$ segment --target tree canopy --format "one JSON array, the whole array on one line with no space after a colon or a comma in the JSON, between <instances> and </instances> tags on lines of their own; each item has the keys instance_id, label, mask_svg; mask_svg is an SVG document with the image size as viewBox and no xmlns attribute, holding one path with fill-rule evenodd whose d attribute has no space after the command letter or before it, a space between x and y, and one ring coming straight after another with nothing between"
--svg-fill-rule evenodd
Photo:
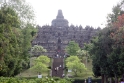
<instances>
[{"instance_id":1,"label":"tree canopy","mask_svg":"<svg viewBox=\"0 0 124 83\"><path fill-rule=\"evenodd\" d=\"M19 13L23 10L29 12L28 9L28 7L30 11L31 8L30 8L25 5L27 4L23 4L21 3L26 3L22 1L24 0L9 0L2 5L1 4L0 11L0 65L3 65L0 67L2 67L0 72L0 76L13 76L17 75L21 71L29 67L29 56L30 56L29 52L28 52L31 47L31 41L34 36L34 34L32 37L32 31L34 31L34 26L31 24L29 23L32 23L26 20L25 19L29 19L27 17L23 17L19 14L22 14L26 16L29 16L29 14L23 13ZM30 21L32 19L34 19L30 17ZM12 7L12 6L16 6L17 7ZM22 7L21 5L23 5L23 9ZM30 14L34 14L32 13L30 12ZM26 18L24 19L20 19L22 18ZM20 1L19 3L17 2ZM21 23L23 22L24 24Z\"/></svg>"},{"instance_id":2,"label":"tree canopy","mask_svg":"<svg viewBox=\"0 0 124 83\"><path fill-rule=\"evenodd\" d=\"M93 60L92 65L93 63L93 70L94 74L96 77L101 76L106 79L109 77L114 77L115 79L115 83L117 83L119 77L122 76L124 70L123 69L124 66L121 64L124 64L123 49L124 51L123 33L124 33L123 31L124 27L123 14L124 14L122 9L121 8L124 3L124 1L122 1L122 2L116 5L112 10L113 13L108 16L109 17L108 21L109 19L107 26L99 32L98 36L91 40L92 46L93 46L91 50L90 48L90 54L92 54Z\"/></svg>"},{"instance_id":3,"label":"tree canopy","mask_svg":"<svg viewBox=\"0 0 124 83\"><path fill-rule=\"evenodd\" d=\"M67 58L66 61L66 65L69 70L73 70L71 71L73 72L75 76L82 76L82 74L86 69L85 65L83 64L77 56L71 56Z\"/></svg>"},{"instance_id":4,"label":"tree canopy","mask_svg":"<svg viewBox=\"0 0 124 83\"><path fill-rule=\"evenodd\" d=\"M77 55L77 51L81 49L80 48L78 44L79 43L77 43L74 41L70 41L68 45L65 50L66 50L66 52L70 55Z\"/></svg>"},{"instance_id":5,"label":"tree canopy","mask_svg":"<svg viewBox=\"0 0 124 83\"><path fill-rule=\"evenodd\" d=\"M46 56L40 55L42 56L40 56L36 59L34 65L30 68L33 70L38 73L42 73L48 71L48 67L50 62L50 58L49 58Z\"/></svg>"}]
</instances>

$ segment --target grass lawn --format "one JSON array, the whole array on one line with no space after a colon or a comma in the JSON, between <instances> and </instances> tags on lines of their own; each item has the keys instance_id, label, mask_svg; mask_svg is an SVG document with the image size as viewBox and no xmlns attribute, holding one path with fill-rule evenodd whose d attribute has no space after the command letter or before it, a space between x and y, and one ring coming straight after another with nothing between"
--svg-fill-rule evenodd
<instances>
[{"instance_id":1,"label":"grass lawn","mask_svg":"<svg viewBox=\"0 0 124 83\"><path fill-rule=\"evenodd\" d=\"M92 66L92 60L90 60L87 64L87 70L85 71L84 72L81 77L73 77L79 79L81 78L82 79L87 79L89 77L95 78L93 77ZM31 71L33 70L28 69L22 72L18 75L15 77L37 77L38 73ZM31 67L33 65L34 61L36 58L37 57L32 57L31 60ZM44 76L45 78L48 74L48 72L45 72L41 74ZM50 65L52 65L52 60L51 58ZM70 73L69 71L68 74L72 75L71 71ZM85 64L85 63L84 62L84 64Z\"/></svg>"},{"instance_id":2,"label":"grass lawn","mask_svg":"<svg viewBox=\"0 0 124 83\"><path fill-rule=\"evenodd\" d=\"M17 75L16 77L37 77L38 75L39 74L35 72L32 70L28 69L24 71ZM32 57L30 60L31 64L30 62L31 68L34 64L34 62L37 57ZM42 76L46 77L48 74L48 72L44 72L43 74L42 72Z\"/></svg>"},{"instance_id":3,"label":"grass lawn","mask_svg":"<svg viewBox=\"0 0 124 83\"><path fill-rule=\"evenodd\" d=\"M16 77L37 77L38 75L38 73L34 72L29 69L26 70L17 75ZM42 73L43 76L47 76L48 75L47 72L46 73Z\"/></svg>"}]
</instances>

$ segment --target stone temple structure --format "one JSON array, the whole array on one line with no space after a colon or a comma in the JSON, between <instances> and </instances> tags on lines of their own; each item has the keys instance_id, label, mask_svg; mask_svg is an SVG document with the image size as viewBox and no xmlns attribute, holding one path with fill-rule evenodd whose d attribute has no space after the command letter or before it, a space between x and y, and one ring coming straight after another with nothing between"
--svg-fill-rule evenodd
<instances>
[{"instance_id":1,"label":"stone temple structure","mask_svg":"<svg viewBox=\"0 0 124 83\"><path fill-rule=\"evenodd\" d=\"M47 51L48 52L44 53L45 55L52 56L57 54L62 55L66 54L65 53L65 49L67 45L68 45L70 41L74 41L78 43L81 48L82 48L84 43L88 43L93 36L97 35L97 31L98 32L100 28L94 29L93 27L87 26L84 28L82 26L78 26L70 25L69 27L68 22L69 24L68 20L64 19L64 17L62 11L63 10L58 10L58 15L57 13L56 19L53 19L51 25L52 26L47 25L41 26L43 27L39 26L38 25L38 30L36 38L32 41L32 45L40 45L44 47Z\"/></svg>"}]
</instances>

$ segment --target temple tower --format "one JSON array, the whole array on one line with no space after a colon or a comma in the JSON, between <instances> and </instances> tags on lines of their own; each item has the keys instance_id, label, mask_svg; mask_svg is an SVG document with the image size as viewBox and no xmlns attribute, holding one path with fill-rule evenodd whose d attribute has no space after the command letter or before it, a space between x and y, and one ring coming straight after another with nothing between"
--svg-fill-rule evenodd
<instances>
[{"instance_id":1,"label":"temple tower","mask_svg":"<svg viewBox=\"0 0 124 83\"><path fill-rule=\"evenodd\" d=\"M58 15L57 13L56 19L52 20L52 26L61 27L68 26L68 20L64 19L64 17L62 11L63 10L58 10Z\"/></svg>"},{"instance_id":2,"label":"temple tower","mask_svg":"<svg viewBox=\"0 0 124 83\"><path fill-rule=\"evenodd\" d=\"M36 37L37 38L34 38L32 42L32 46L35 45L40 45L44 47L44 48L48 51L41 54L46 55L47 55L51 57L57 54L61 55L62 56L66 54L67 54L65 50L66 46L68 45L70 41L74 41L79 44L79 45L82 49L84 45L84 43L88 43L92 37L96 36L98 31L101 29L94 29L93 27L87 26L84 28L81 27L83 26L73 26L75 25L68 26L68 20L64 19L64 17L62 11L63 10L58 10L58 12L56 17L51 23L53 24L50 26L46 25L42 26L43 27L38 26L38 31ZM38 55L40 55L39 53Z\"/></svg>"}]
</instances>

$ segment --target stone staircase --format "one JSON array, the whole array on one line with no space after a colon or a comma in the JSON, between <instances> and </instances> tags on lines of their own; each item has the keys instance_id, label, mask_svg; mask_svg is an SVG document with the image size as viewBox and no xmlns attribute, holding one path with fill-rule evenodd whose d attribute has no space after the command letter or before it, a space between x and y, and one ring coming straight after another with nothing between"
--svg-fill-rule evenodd
<instances>
[{"instance_id":1,"label":"stone staircase","mask_svg":"<svg viewBox=\"0 0 124 83\"><path fill-rule=\"evenodd\" d=\"M64 72L64 67L63 62L64 64L64 58L63 57L59 58L61 57L54 57L53 59L52 72L52 77L61 77L61 79ZM55 70L56 67L59 67L58 71ZM61 64L61 68L60 66Z\"/></svg>"}]
</instances>

